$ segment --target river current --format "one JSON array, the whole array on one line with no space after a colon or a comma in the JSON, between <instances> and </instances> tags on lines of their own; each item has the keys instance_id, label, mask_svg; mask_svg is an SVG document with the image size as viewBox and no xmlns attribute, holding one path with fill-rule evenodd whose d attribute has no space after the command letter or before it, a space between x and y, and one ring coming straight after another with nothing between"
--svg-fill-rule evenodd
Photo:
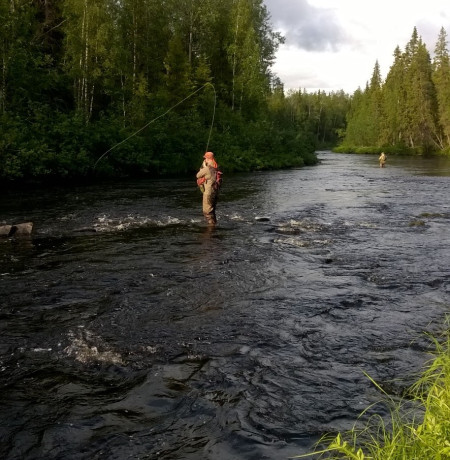
<instances>
[{"instance_id":1,"label":"river current","mask_svg":"<svg viewBox=\"0 0 450 460\"><path fill-rule=\"evenodd\" d=\"M438 334L449 311L450 209L450 160L389 157L386 168L379 168L376 157L319 152L320 163L316 166L282 171L225 175L217 210L218 227L208 229L201 213L201 195L193 179L140 180L78 187L3 192L0 198L0 225L34 221L32 237L0 239L0 457L5 460L59 459L64 460L124 459L243 460L282 459L308 452L323 433L349 429L366 407L384 398L367 374L395 398L414 382L429 357L430 340L426 333ZM384 414L383 404L371 409Z\"/></svg>"}]
</instances>

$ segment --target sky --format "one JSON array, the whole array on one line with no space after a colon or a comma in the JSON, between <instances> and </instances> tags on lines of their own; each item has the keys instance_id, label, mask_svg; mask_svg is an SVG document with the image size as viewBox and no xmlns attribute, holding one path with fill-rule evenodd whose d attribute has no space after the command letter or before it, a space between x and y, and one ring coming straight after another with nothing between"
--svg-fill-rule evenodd
<instances>
[{"instance_id":1,"label":"sky","mask_svg":"<svg viewBox=\"0 0 450 460\"><path fill-rule=\"evenodd\" d=\"M305 90L309 92L323 91L328 92L343 90L350 95L359 88L364 89L372 76L376 61L380 64L381 77L385 79L394 61L393 52L398 45L403 52L410 40L415 26L432 57L442 26L446 31L450 41L450 0L265 0L273 30L278 31L285 37L285 43L279 47L272 70L280 79L284 85L285 90Z\"/></svg>"}]
</instances>

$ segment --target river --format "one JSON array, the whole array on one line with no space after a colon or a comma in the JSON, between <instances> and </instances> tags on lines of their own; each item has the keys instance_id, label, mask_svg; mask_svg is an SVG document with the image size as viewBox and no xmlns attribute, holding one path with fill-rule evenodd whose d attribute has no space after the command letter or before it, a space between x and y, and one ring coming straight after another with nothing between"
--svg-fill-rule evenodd
<instances>
[{"instance_id":1,"label":"river","mask_svg":"<svg viewBox=\"0 0 450 460\"><path fill-rule=\"evenodd\" d=\"M369 380L365 372L395 398L413 383L429 356L430 340L426 333L437 334L444 326L444 315L449 312L450 208L450 159L389 157L386 169L378 167L376 156L323 153L317 166L281 171L224 175L215 229L207 228L201 214L201 196L194 179L142 180L74 187L3 192L0 201L0 223L35 222L32 237L0 239L0 384L0 457L5 460L58 459L65 460L124 459L243 460L282 459L308 452L324 432L349 429L363 409L383 398L381 393ZM385 414L381 404L372 410Z\"/></svg>"}]
</instances>

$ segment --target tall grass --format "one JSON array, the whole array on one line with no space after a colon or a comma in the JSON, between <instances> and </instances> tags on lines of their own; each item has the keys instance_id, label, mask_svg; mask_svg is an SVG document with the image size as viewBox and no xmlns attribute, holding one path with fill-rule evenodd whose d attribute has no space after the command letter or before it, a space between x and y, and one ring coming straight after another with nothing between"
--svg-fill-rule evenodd
<instances>
[{"instance_id":1,"label":"tall grass","mask_svg":"<svg viewBox=\"0 0 450 460\"><path fill-rule=\"evenodd\" d=\"M369 378L383 394L390 409L390 419L387 423L382 417L377 415L371 416L362 429L355 427L346 433L335 436L326 435L318 442L317 446L327 446L321 449L317 447L314 453L294 457L296 458L373 460L450 460L450 332L447 319L447 328L442 337L432 339L435 345L435 351L432 359L427 365L419 380L410 388L408 398L396 403L376 382ZM411 400L415 403L415 410L409 409ZM417 416L419 406L421 414ZM361 415L368 412L368 408Z\"/></svg>"}]
</instances>

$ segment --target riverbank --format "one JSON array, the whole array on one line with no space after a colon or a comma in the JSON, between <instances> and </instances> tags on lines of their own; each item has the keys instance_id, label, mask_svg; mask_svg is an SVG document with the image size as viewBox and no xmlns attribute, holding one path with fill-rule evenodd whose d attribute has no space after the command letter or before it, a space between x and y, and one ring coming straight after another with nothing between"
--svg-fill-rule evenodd
<instances>
[{"instance_id":1,"label":"riverbank","mask_svg":"<svg viewBox=\"0 0 450 460\"><path fill-rule=\"evenodd\" d=\"M335 153L362 154L379 154L383 152L390 155L407 156L443 156L450 157L450 150L441 150L433 152L424 152L423 149L417 148L416 149L405 147L398 147L392 146L388 147L366 146L361 146L341 145L333 148L332 151Z\"/></svg>"},{"instance_id":2,"label":"riverbank","mask_svg":"<svg viewBox=\"0 0 450 460\"><path fill-rule=\"evenodd\" d=\"M102 183L106 185L113 183L134 180L185 179L195 178L197 170L193 165L195 160L192 160L192 164L181 171L168 171L169 168L158 171L136 169L132 170L95 170L90 166L84 174L52 174L33 177L31 176L3 178L0 182L0 190L32 190L57 187L66 188L97 185ZM317 165L319 161L315 151L306 151L296 154L289 152L281 155L257 155L253 152L241 152L240 159L231 158L228 152L223 155L219 153L217 157L220 169L226 174L242 173L268 171L286 170ZM197 154L197 160L201 159L201 155Z\"/></svg>"},{"instance_id":3,"label":"riverbank","mask_svg":"<svg viewBox=\"0 0 450 460\"><path fill-rule=\"evenodd\" d=\"M319 458L335 459L380 460L450 459L450 332L447 319L447 329L442 336L433 340L435 347L432 360L426 367L418 381L413 385L405 397L399 402L384 391L377 383L370 379L385 398L384 403L389 409L391 417L388 423L378 415L372 416L362 428L354 428L347 432L339 434L331 438L327 435L319 441L318 446L323 446L314 453L303 455L295 458L304 458L319 455Z\"/></svg>"}]
</instances>

